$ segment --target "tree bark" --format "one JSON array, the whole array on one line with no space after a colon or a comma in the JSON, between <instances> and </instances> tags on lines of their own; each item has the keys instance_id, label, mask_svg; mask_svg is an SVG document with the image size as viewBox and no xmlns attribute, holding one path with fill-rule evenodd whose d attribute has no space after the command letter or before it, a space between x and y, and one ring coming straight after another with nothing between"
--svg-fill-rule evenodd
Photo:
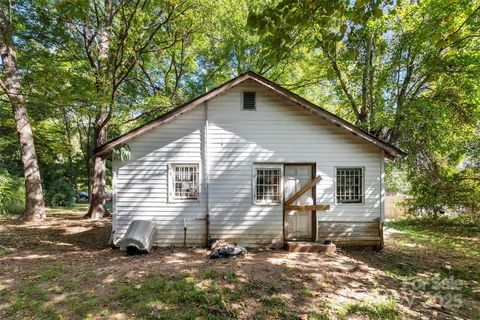
<instances>
[{"instance_id":1,"label":"tree bark","mask_svg":"<svg viewBox=\"0 0 480 320\"><path fill-rule=\"evenodd\" d=\"M21 91L20 79L17 71L15 50L8 43L10 39L5 39L5 33L2 31L2 42L0 49L5 80L3 86L12 106L16 125L16 129L20 143L22 161L24 169L25 185L25 210L22 218L26 220L43 220L46 216L41 181L38 163L34 143L32 130L29 121L25 105L25 101Z\"/></svg>"},{"instance_id":2,"label":"tree bark","mask_svg":"<svg viewBox=\"0 0 480 320\"><path fill-rule=\"evenodd\" d=\"M361 123L361 119L359 109L352 95L349 91L346 84L341 72L336 62L335 58L334 58L329 55L328 56L330 59L332 66L333 69L340 83L341 87L347 98L350 103L353 112L354 112L357 123Z\"/></svg>"},{"instance_id":3,"label":"tree bark","mask_svg":"<svg viewBox=\"0 0 480 320\"><path fill-rule=\"evenodd\" d=\"M111 41L112 28L114 13L113 5L111 0L104 0L105 15L103 28L100 33L100 37L98 47L98 62L96 74L96 79L98 102L98 110L94 125L94 149L101 146L106 142L107 126L109 120L111 116L111 112L113 100L113 95L107 98L106 92L112 92L112 88L110 88L109 75L109 53ZM105 206L105 178L106 164L103 158L95 156L93 164L93 170L92 191L89 210L85 217L95 219L100 219L104 217L106 213Z\"/></svg>"},{"instance_id":4,"label":"tree bark","mask_svg":"<svg viewBox=\"0 0 480 320\"><path fill-rule=\"evenodd\" d=\"M67 139L68 145L67 155L69 167L69 179L71 184L74 188L75 192L76 195L78 191L77 188L76 177L74 165L73 158L74 151L72 141L72 131L70 125L70 121L66 107L63 107L63 115L65 134Z\"/></svg>"},{"instance_id":5,"label":"tree bark","mask_svg":"<svg viewBox=\"0 0 480 320\"><path fill-rule=\"evenodd\" d=\"M100 157L94 157L93 168L93 176L91 197L89 210L85 217L95 219L100 219L104 217L106 213L105 206L105 178L106 164L104 159ZM99 114L95 122L94 129L94 136L95 148L102 146L106 141L107 126L105 124L105 114Z\"/></svg>"}]
</instances>

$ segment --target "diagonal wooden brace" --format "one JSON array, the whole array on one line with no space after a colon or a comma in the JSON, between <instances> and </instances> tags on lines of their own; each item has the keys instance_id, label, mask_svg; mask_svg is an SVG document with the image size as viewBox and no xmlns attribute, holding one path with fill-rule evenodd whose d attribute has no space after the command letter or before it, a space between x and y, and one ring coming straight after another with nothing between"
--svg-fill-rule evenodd
<instances>
[{"instance_id":1,"label":"diagonal wooden brace","mask_svg":"<svg viewBox=\"0 0 480 320\"><path fill-rule=\"evenodd\" d=\"M285 201L285 206L289 206L290 205L296 200L299 198L310 189L322 180L321 176L318 176L304 186L297 192Z\"/></svg>"}]
</instances>

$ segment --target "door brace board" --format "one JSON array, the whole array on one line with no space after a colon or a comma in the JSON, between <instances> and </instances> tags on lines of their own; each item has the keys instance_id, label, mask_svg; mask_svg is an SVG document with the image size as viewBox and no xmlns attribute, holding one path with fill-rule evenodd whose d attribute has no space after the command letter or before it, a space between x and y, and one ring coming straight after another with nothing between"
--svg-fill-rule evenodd
<instances>
[{"instance_id":1,"label":"door brace board","mask_svg":"<svg viewBox=\"0 0 480 320\"><path fill-rule=\"evenodd\" d=\"M304 186L297 192L285 201L285 206L289 206L290 205L296 200L299 198L310 189L318 183L319 183L322 178L320 177L322 176L318 176Z\"/></svg>"},{"instance_id":2,"label":"door brace board","mask_svg":"<svg viewBox=\"0 0 480 320\"><path fill-rule=\"evenodd\" d=\"M286 211L292 210L301 211L326 211L330 210L330 205L286 205L285 208Z\"/></svg>"}]
</instances>

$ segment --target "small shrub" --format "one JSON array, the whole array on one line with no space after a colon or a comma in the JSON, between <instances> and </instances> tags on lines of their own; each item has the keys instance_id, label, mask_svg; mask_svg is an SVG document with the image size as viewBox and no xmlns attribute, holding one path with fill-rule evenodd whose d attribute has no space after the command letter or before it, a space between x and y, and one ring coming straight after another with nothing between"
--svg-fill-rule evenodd
<instances>
[{"instance_id":1,"label":"small shrub","mask_svg":"<svg viewBox=\"0 0 480 320\"><path fill-rule=\"evenodd\" d=\"M70 207L74 205L75 201L75 190L71 184L65 179L61 179L55 182L50 182L50 185L46 187L45 194L45 201L49 206L56 207L61 206Z\"/></svg>"},{"instance_id":2,"label":"small shrub","mask_svg":"<svg viewBox=\"0 0 480 320\"><path fill-rule=\"evenodd\" d=\"M425 167L423 171L414 171L409 174L411 188L408 193L413 196L405 201L405 208L409 214L417 216L432 216L436 217L446 213L463 217L473 223L480 224L480 203L478 200L480 196L480 185L476 179L478 175L475 170L466 168L460 171L455 167L450 167L444 164L435 163Z\"/></svg>"},{"instance_id":3,"label":"small shrub","mask_svg":"<svg viewBox=\"0 0 480 320\"><path fill-rule=\"evenodd\" d=\"M19 214L23 212L24 208L24 199L25 195L24 182L23 178L11 174L4 168L0 167L0 215L13 214Z\"/></svg>"},{"instance_id":4,"label":"small shrub","mask_svg":"<svg viewBox=\"0 0 480 320\"><path fill-rule=\"evenodd\" d=\"M53 207L63 206L70 207L74 205L76 196L75 187L72 183L68 175L69 174L69 170L66 164L59 163L55 163L47 166L42 173L42 177L44 196L46 204Z\"/></svg>"}]
</instances>

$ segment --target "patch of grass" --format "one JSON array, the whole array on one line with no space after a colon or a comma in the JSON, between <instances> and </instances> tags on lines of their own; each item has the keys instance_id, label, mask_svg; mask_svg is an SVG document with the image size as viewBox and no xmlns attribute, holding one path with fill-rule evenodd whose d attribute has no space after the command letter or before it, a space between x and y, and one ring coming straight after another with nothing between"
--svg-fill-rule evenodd
<instances>
[{"instance_id":1,"label":"patch of grass","mask_svg":"<svg viewBox=\"0 0 480 320\"><path fill-rule=\"evenodd\" d=\"M446 265L439 264L437 272L445 276L458 276L465 275L465 269L470 267L477 262L480 257L480 227L468 224L466 225L460 223L453 219L444 218L434 219L430 218L416 219L408 218L388 222L387 226L399 232L394 234L396 248L405 253L411 255L419 254L416 249L410 249L410 247L416 248L421 247L420 251L427 255L431 255L434 259L446 261ZM395 268L399 275L406 275L410 273L422 271L425 265L418 262L398 259L395 259Z\"/></svg>"},{"instance_id":2,"label":"patch of grass","mask_svg":"<svg viewBox=\"0 0 480 320\"><path fill-rule=\"evenodd\" d=\"M260 290L264 287L264 283L258 279L256 278L250 278L248 281L247 285L245 287L246 290Z\"/></svg>"},{"instance_id":3,"label":"patch of grass","mask_svg":"<svg viewBox=\"0 0 480 320\"><path fill-rule=\"evenodd\" d=\"M322 313L314 311L309 314L308 315L307 319L310 320L327 320L331 319L328 313Z\"/></svg>"},{"instance_id":4,"label":"patch of grass","mask_svg":"<svg viewBox=\"0 0 480 320\"><path fill-rule=\"evenodd\" d=\"M312 298L314 296L314 292L307 287L303 287L300 289L300 293L303 297L308 298Z\"/></svg>"},{"instance_id":5,"label":"patch of grass","mask_svg":"<svg viewBox=\"0 0 480 320\"><path fill-rule=\"evenodd\" d=\"M174 318L187 319L200 317L219 318L228 318L235 315L235 310L229 307L228 298L218 286L214 282L206 288L199 288L196 284L196 279L192 275L186 274L181 274L173 277L169 277L162 275L151 274L141 280L132 280L120 286L113 288L115 293L113 298L123 306L128 309L137 309L139 317L148 318ZM207 276L213 276L212 273Z\"/></svg>"},{"instance_id":6,"label":"patch of grass","mask_svg":"<svg viewBox=\"0 0 480 320\"><path fill-rule=\"evenodd\" d=\"M262 298L261 301L264 305L271 307L285 307L287 306L287 302L285 298L283 296L279 295L273 295L275 296L266 297Z\"/></svg>"},{"instance_id":7,"label":"patch of grass","mask_svg":"<svg viewBox=\"0 0 480 320\"><path fill-rule=\"evenodd\" d=\"M268 315L267 318L288 318L287 308L288 304L287 300L283 296L279 295L273 295L275 296L264 297L259 300L263 303L262 304L266 307L266 314Z\"/></svg>"},{"instance_id":8,"label":"patch of grass","mask_svg":"<svg viewBox=\"0 0 480 320\"><path fill-rule=\"evenodd\" d=\"M400 312L398 308L394 299L391 298L386 301L374 302L366 301L359 303L350 303L346 305L343 309L339 311L339 317L342 319L347 319L354 315L360 316L365 316L369 319L373 319L392 320L400 319Z\"/></svg>"},{"instance_id":9,"label":"patch of grass","mask_svg":"<svg viewBox=\"0 0 480 320\"><path fill-rule=\"evenodd\" d=\"M33 314L35 319L50 319L54 320L63 318L52 306L48 306L47 303L49 300L47 289L42 288L37 282L33 282L32 284L26 285L19 291L13 297L9 312L15 318L22 318L25 313Z\"/></svg>"},{"instance_id":10,"label":"patch of grass","mask_svg":"<svg viewBox=\"0 0 480 320\"><path fill-rule=\"evenodd\" d=\"M331 317L328 311L328 303L325 301L319 301L316 303L316 307L313 308L310 312L307 317L308 320L326 320L331 319Z\"/></svg>"},{"instance_id":11,"label":"patch of grass","mask_svg":"<svg viewBox=\"0 0 480 320\"><path fill-rule=\"evenodd\" d=\"M60 276L59 275L58 271L52 268L45 271L40 275L40 279L44 281L47 281L56 279Z\"/></svg>"},{"instance_id":12,"label":"patch of grass","mask_svg":"<svg viewBox=\"0 0 480 320\"><path fill-rule=\"evenodd\" d=\"M217 280L224 280L229 282L232 283L238 282L238 275L233 271L226 271L218 272L214 270L210 270L203 272L201 276L202 279Z\"/></svg>"},{"instance_id":13,"label":"patch of grass","mask_svg":"<svg viewBox=\"0 0 480 320\"><path fill-rule=\"evenodd\" d=\"M74 311L74 315L75 314L83 318L91 314L98 312L101 308L103 301L102 297L96 296L91 292L83 292L74 296L69 299L70 311Z\"/></svg>"},{"instance_id":14,"label":"patch of grass","mask_svg":"<svg viewBox=\"0 0 480 320\"><path fill-rule=\"evenodd\" d=\"M270 284L267 289L267 292L270 293L275 293L280 291L278 287L274 284Z\"/></svg>"},{"instance_id":15,"label":"patch of grass","mask_svg":"<svg viewBox=\"0 0 480 320\"><path fill-rule=\"evenodd\" d=\"M472 257L479 257L478 248L475 247L476 242L478 244L480 237L480 226L473 224L460 223L458 219L443 217L441 218L406 218L387 222L387 226L400 231L411 237L413 237L422 243L429 244L435 244L441 246L447 246L455 251L460 251L469 255L473 254ZM451 249L445 253L451 252Z\"/></svg>"},{"instance_id":16,"label":"patch of grass","mask_svg":"<svg viewBox=\"0 0 480 320\"><path fill-rule=\"evenodd\" d=\"M480 283L480 274L478 270L480 266L480 227L458 218L438 217L440 218L406 218L387 222L388 227L395 230L388 241L387 248L382 255L382 259L373 261L377 268L385 270L386 274L398 280L402 283L423 282L427 283L425 291L429 293L436 291L429 285L434 279L459 281L460 285L454 291L450 290L441 293L460 293L473 299L480 298L478 283Z\"/></svg>"}]
</instances>

